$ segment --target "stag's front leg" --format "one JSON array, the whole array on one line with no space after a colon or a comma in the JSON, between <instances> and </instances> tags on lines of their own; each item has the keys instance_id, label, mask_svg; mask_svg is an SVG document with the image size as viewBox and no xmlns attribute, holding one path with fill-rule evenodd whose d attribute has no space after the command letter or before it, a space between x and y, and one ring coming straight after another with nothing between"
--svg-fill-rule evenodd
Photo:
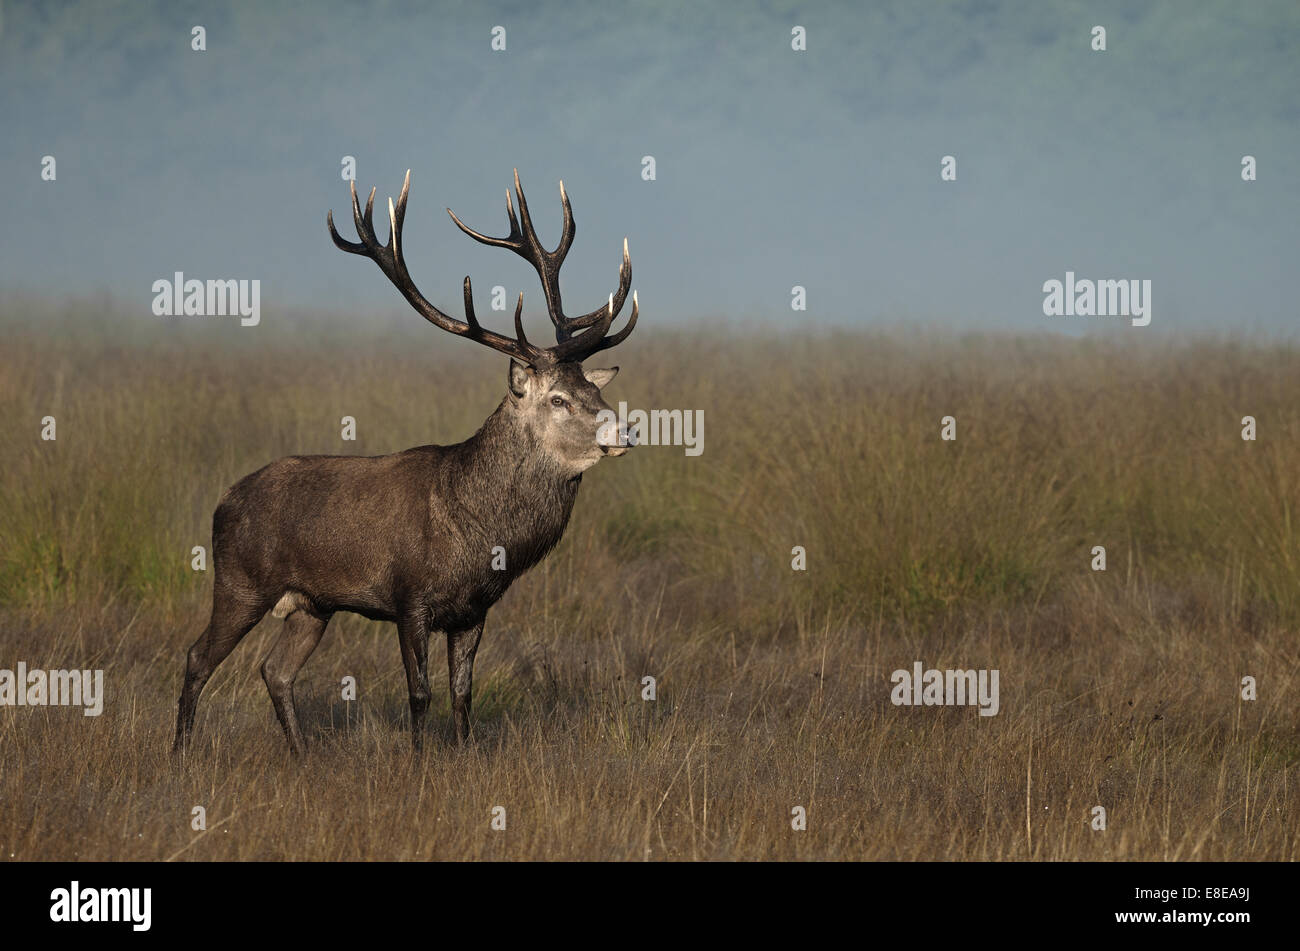
<instances>
[{"instance_id":1,"label":"stag's front leg","mask_svg":"<svg viewBox=\"0 0 1300 951\"><path fill-rule=\"evenodd\" d=\"M474 660L485 622L481 619L475 627L447 635L447 647L450 691L457 743L464 744L469 738L469 721L472 699L471 695Z\"/></svg>"},{"instance_id":2,"label":"stag's front leg","mask_svg":"<svg viewBox=\"0 0 1300 951\"><path fill-rule=\"evenodd\" d=\"M431 698L427 673L428 642L430 633L428 612L422 609L406 611L398 620L398 632L401 651L408 682L413 750L418 754L422 749L422 737L424 720Z\"/></svg>"}]
</instances>

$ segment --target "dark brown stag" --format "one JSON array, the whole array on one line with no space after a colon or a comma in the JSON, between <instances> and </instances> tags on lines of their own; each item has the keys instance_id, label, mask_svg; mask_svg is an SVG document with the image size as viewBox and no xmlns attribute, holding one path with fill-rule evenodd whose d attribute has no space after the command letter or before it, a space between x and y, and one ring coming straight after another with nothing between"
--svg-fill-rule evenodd
<instances>
[{"instance_id":1,"label":"dark brown stag","mask_svg":"<svg viewBox=\"0 0 1300 951\"><path fill-rule=\"evenodd\" d=\"M563 313L558 276L576 229L562 182L563 234L555 251L545 251L534 230L517 172L514 184L519 216L507 191L510 234L500 239L470 230L448 209L456 226L478 242L515 251L537 269L557 343L544 349L529 342L522 327L522 293L515 310L513 338L482 328L474 315L470 278L464 280L465 321L450 317L425 300L406 271L401 238L410 180L409 170L396 206L389 200L390 239L386 245L378 242L372 222L373 188L363 213L352 185L352 209L359 242L344 240L326 216L332 240L341 250L370 257L422 317L442 329L511 356L506 397L473 437L452 446L424 446L381 457L297 456L280 459L234 484L221 499L213 518L214 593L210 624L189 650L173 749L183 749L191 734L198 697L214 670L269 609L285 622L261 669L292 751L306 751L294 703L294 680L338 610L395 622L409 690L412 742L418 751L430 695L427 672L428 641L433 631L445 633L455 734L459 743L469 738L472 670L487 612L517 577L541 560L562 538L584 471L605 456L622 455L635 440L599 413L610 410L598 391L613 378L618 368L583 370L581 360L624 341L637 322L637 295L623 330L607 334L629 293L632 272L625 239L618 288L602 307L571 319Z\"/></svg>"}]
</instances>

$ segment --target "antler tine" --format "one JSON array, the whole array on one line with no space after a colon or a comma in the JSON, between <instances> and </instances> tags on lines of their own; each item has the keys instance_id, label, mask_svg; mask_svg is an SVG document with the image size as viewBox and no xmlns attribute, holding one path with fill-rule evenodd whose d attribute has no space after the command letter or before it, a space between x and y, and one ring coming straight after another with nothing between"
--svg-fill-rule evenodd
<instances>
[{"instance_id":1,"label":"antler tine","mask_svg":"<svg viewBox=\"0 0 1300 951\"><path fill-rule=\"evenodd\" d=\"M532 345L528 343L523 327L522 322L523 292L520 292L514 316L514 321L517 338L523 346L528 347Z\"/></svg>"},{"instance_id":2,"label":"antler tine","mask_svg":"<svg viewBox=\"0 0 1300 951\"><path fill-rule=\"evenodd\" d=\"M367 200L364 217L361 212L355 189L355 180L350 183L354 223L362 243L371 251L383 247L378 243L373 226L373 205L376 188L372 187Z\"/></svg>"},{"instance_id":3,"label":"antler tine","mask_svg":"<svg viewBox=\"0 0 1300 951\"><path fill-rule=\"evenodd\" d=\"M470 277L467 275L464 280L463 287L464 307L466 315L466 319L471 328L477 329L479 327L474 309L472 295L472 286Z\"/></svg>"},{"instance_id":4,"label":"antler tine","mask_svg":"<svg viewBox=\"0 0 1300 951\"><path fill-rule=\"evenodd\" d=\"M521 246L530 251L529 260L536 265L538 259L544 261L557 275L575 235L575 226L570 202L561 180L560 191L563 213L563 225L561 238L554 251L547 252L542 246L531 220L518 172L516 167L514 171L514 187L519 206L519 212L522 228L516 228L512 214L512 237L517 233ZM508 194L508 212L510 211Z\"/></svg>"},{"instance_id":5,"label":"antler tine","mask_svg":"<svg viewBox=\"0 0 1300 951\"><path fill-rule=\"evenodd\" d=\"M633 305L628 322L618 334L603 339L596 352L616 346L629 336L636 324L639 314L639 302L637 292L633 291L632 295Z\"/></svg>"},{"instance_id":6,"label":"antler tine","mask_svg":"<svg viewBox=\"0 0 1300 951\"><path fill-rule=\"evenodd\" d=\"M514 186L519 208L519 216L521 227L522 247L532 252L532 256L526 255L530 260L544 258L545 255L532 224L526 201L516 167L514 171Z\"/></svg>"},{"instance_id":7,"label":"antler tine","mask_svg":"<svg viewBox=\"0 0 1300 951\"><path fill-rule=\"evenodd\" d=\"M366 236L355 187L355 180L349 181L351 196L351 202L354 218L354 224L361 242L350 242L340 236L337 231L332 218L332 210L327 213L327 224L332 238L337 247L350 253L370 256L370 244L366 242ZM367 206L368 213L373 200L374 190L372 188L370 201Z\"/></svg>"},{"instance_id":8,"label":"antler tine","mask_svg":"<svg viewBox=\"0 0 1300 951\"><path fill-rule=\"evenodd\" d=\"M410 182L410 173L408 169L395 209L390 196L389 202L390 214L391 240L395 248L396 248L403 224L409 194Z\"/></svg>"},{"instance_id":9,"label":"antler tine","mask_svg":"<svg viewBox=\"0 0 1300 951\"><path fill-rule=\"evenodd\" d=\"M508 188L506 192L508 218L511 226L510 233L511 240L517 241L521 235L519 224L514 210L511 192Z\"/></svg>"},{"instance_id":10,"label":"antler tine","mask_svg":"<svg viewBox=\"0 0 1300 951\"><path fill-rule=\"evenodd\" d=\"M621 331L615 335L602 337L591 352L585 355L590 356L595 353L616 346L629 336L636 324L639 313L639 304L635 290L632 295L632 309L627 323Z\"/></svg>"},{"instance_id":11,"label":"antler tine","mask_svg":"<svg viewBox=\"0 0 1300 951\"><path fill-rule=\"evenodd\" d=\"M580 334L550 349L556 360L571 360L582 361L598 352L613 347L628 337L635 326L639 315L639 305L637 294L632 292L633 306L626 325L615 335L605 336L618 311L615 307L612 293L608 307L605 311L605 318Z\"/></svg>"},{"instance_id":12,"label":"antler tine","mask_svg":"<svg viewBox=\"0 0 1300 951\"><path fill-rule=\"evenodd\" d=\"M332 210L327 212L327 226L334 244L340 249L347 252L357 254L366 254L364 246L360 243L352 242L342 238L339 234L333 222Z\"/></svg>"},{"instance_id":13,"label":"antler tine","mask_svg":"<svg viewBox=\"0 0 1300 951\"><path fill-rule=\"evenodd\" d=\"M517 340L481 328L474 313L470 280L467 276L464 283L465 321L460 321L445 314L429 302L416 287L407 270L402 249L401 235L409 192L410 174L408 170L398 202L388 201L390 236L386 246L379 243L373 229L373 205L375 190L371 190L364 214L361 210L354 182L349 183L355 225L360 243L347 241L338 234L333 222L332 211L327 214L327 224L334 243L342 250L371 257L417 312L431 323L451 333L469 338L498 351L533 365L554 359L550 353L530 344L522 334L520 317L516 314L516 325L521 333Z\"/></svg>"},{"instance_id":14,"label":"antler tine","mask_svg":"<svg viewBox=\"0 0 1300 951\"><path fill-rule=\"evenodd\" d=\"M563 213L563 224L561 240L555 252L561 263L567 254L575 235L575 226L570 202L562 179L559 184Z\"/></svg>"},{"instance_id":15,"label":"antler tine","mask_svg":"<svg viewBox=\"0 0 1300 951\"><path fill-rule=\"evenodd\" d=\"M373 206L376 189L373 185L367 200L363 219L358 218L359 207L356 196L354 182L352 182L352 201L354 213L354 220L358 225L358 232L364 242L370 244L378 244L373 226ZM365 229L360 228L363 220Z\"/></svg>"},{"instance_id":16,"label":"antler tine","mask_svg":"<svg viewBox=\"0 0 1300 951\"><path fill-rule=\"evenodd\" d=\"M580 330L591 326L604 318L610 308L615 315L621 310L631 286L631 267L627 241L626 237L623 246L623 256L619 270L619 287L611 297L609 308L602 306L586 314L570 319L566 317L566 331ZM573 333L567 333L563 339L570 339Z\"/></svg>"},{"instance_id":17,"label":"antler tine","mask_svg":"<svg viewBox=\"0 0 1300 951\"><path fill-rule=\"evenodd\" d=\"M485 235L470 228L462 222L450 207L445 210L461 231L477 241L486 245L505 248L523 254L513 210L510 207L510 200L509 193L507 193L508 213L511 220L511 234L505 238L496 238Z\"/></svg>"}]
</instances>

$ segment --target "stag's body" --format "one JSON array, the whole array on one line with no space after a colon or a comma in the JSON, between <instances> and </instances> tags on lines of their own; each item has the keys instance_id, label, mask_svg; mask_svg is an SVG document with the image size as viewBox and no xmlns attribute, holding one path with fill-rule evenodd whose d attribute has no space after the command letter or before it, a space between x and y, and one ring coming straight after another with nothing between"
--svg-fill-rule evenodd
<instances>
[{"instance_id":1,"label":"stag's body","mask_svg":"<svg viewBox=\"0 0 1300 951\"><path fill-rule=\"evenodd\" d=\"M620 335L604 336L616 311L612 295L606 313L569 320L559 310L558 263L572 238L572 219L564 196L566 228L561 247L538 258L555 264L548 274L539 266L560 344L546 352L527 343L516 308L517 341L481 330L474 319L468 277L465 290L468 323L447 327L527 362L511 362L509 394L473 437L452 446L424 446L381 457L295 456L278 460L237 482L222 497L213 518L214 592L210 625L190 649L178 713L175 748L182 749L191 731L198 697L213 671L268 610L286 621L261 670L292 751L306 751L292 694L295 677L321 639L331 616L339 610L396 623L408 683L413 744L418 751L430 696L427 673L428 642L432 631L445 632L456 739L468 738L473 664L487 612L517 577L540 561L560 540L573 508L584 471L604 456L624 453L628 434L597 425L597 414L608 408L598 393L618 369L583 371L581 357L622 340L635 322L636 310ZM398 244L407 188L396 209L389 208L394 230L387 249L374 240L368 204L364 217L352 196L361 245L334 239L343 249L372 256L430 322L453 321L424 301L406 274ZM516 177L525 234L520 234L511 209L512 237L535 239ZM631 273L625 246L618 305L626 295ZM580 323L593 329L577 336L566 332ZM460 227L488 244L512 239L488 239ZM538 254L521 241L525 258Z\"/></svg>"},{"instance_id":2,"label":"stag's body","mask_svg":"<svg viewBox=\"0 0 1300 951\"><path fill-rule=\"evenodd\" d=\"M277 461L241 480L226 493L214 516L215 559L219 584L224 575L257 594L258 603L283 604L277 615L299 608L325 614L343 610L394 623L414 613L425 615L433 630L458 631L474 627L517 577L542 559L558 542L569 520L581 478L558 470L548 459L520 443L518 428L502 404L473 438L452 446L424 446L381 457L294 456ZM488 570L495 547L504 548L503 570ZM375 526L395 525L399 531L394 536L376 536Z\"/></svg>"}]
</instances>

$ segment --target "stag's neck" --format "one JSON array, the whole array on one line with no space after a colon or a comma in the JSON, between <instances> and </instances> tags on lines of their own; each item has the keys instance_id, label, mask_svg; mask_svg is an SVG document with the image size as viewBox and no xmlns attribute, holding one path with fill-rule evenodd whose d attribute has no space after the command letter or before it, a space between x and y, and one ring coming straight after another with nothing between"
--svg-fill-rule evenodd
<instances>
[{"instance_id":1,"label":"stag's neck","mask_svg":"<svg viewBox=\"0 0 1300 951\"><path fill-rule=\"evenodd\" d=\"M458 448L463 452L463 463L450 489L468 523L465 528L474 530L487 544L504 546L511 575L528 568L541 559L560 539L568 523L582 478L564 472L519 421L508 402L504 401L473 436Z\"/></svg>"}]
</instances>

